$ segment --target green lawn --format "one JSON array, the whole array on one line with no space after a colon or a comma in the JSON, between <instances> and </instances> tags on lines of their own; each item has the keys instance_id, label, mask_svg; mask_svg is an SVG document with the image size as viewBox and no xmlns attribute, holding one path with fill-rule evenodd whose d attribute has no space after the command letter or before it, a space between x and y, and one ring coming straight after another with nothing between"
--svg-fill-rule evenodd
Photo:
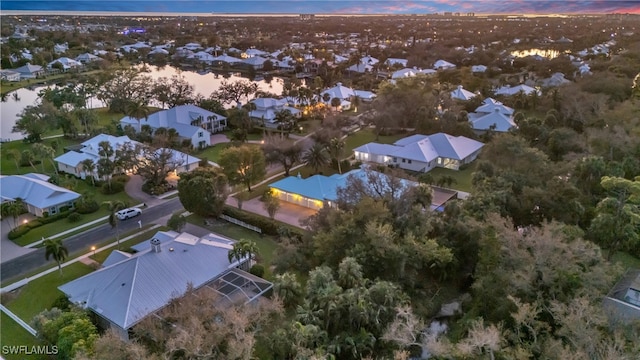
<instances>
[{"instance_id":1,"label":"green lawn","mask_svg":"<svg viewBox=\"0 0 640 360\"><path fill-rule=\"evenodd\" d=\"M270 236L261 235L253 231L249 230L237 225L220 220L215 220L212 225L205 225L202 217L195 214L193 214L187 217L188 222L198 226L206 228L212 232L217 233L235 240L245 239L255 242L259 250L258 259L260 264L263 264L265 268L265 273L264 277L267 279L272 279L272 274L269 268L272 264L274 257L274 252L278 246L274 239Z\"/></svg>"},{"instance_id":2,"label":"green lawn","mask_svg":"<svg viewBox=\"0 0 640 360\"><path fill-rule=\"evenodd\" d=\"M0 324L1 324L0 339L0 348L7 346L28 346L30 349L32 346L43 345L40 341L29 333L19 325L5 313L1 313ZM13 354L9 354L2 352L3 359L12 360L24 359L25 355ZM47 357L43 355L31 355L28 359L36 360L43 359L47 359Z\"/></svg>"},{"instance_id":3,"label":"green lawn","mask_svg":"<svg viewBox=\"0 0 640 360\"><path fill-rule=\"evenodd\" d=\"M459 171L443 168L435 168L427 173L433 178L436 183L438 178L445 176L449 176L455 179L457 181L448 187L458 190L468 192L472 192L472 174L475 170L475 162L470 166L463 170L457 170Z\"/></svg>"},{"instance_id":4,"label":"green lawn","mask_svg":"<svg viewBox=\"0 0 640 360\"><path fill-rule=\"evenodd\" d=\"M623 267L624 269L631 268L640 268L640 259L635 257L627 252L619 251L617 253L613 255L612 260L615 262L620 263Z\"/></svg>"},{"instance_id":5,"label":"green lawn","mask_svg":"<svg viewBox=\"0 0 640 360\"><path fill-rule=\"evenodd\" d=\"M33 317L42 311L51 308L52 303L63 293L57 289L57 287L70 281L92 272L93 268L78 262L62 268L62 276L56 271L34 280L17 290L19 292L16 298L8 302L7 307L24 321L29 323Z\"/></svg>"},{"instance_id":6,"label":"green lawn","mask_svg":"<svg viewBox=\"0 0 640 360\"><path fill-rule=\"evenodd\" d=\"M234 146L233 143L221 143L208 147L202 151L198 151L193 155L201 159L206 157L208 161L212 161L218 163L220 159L220 155L222 151L230 147ZM260 146L257 144L248 143L243 145L256 146Z\"/></svg>"},{"instance_id":7,"label":"green lawn","mask_svg":"<svg viewBox=\"0 0 640 360\"><path fill-rule=\"evenodd\" d=\"M16 168L16 164L13 160L7 159L7 155L10 150L14 149L21 153L25 150L32 150L32 145L19 140L0 144L0 153L1 157L0 162L0 174L5 175L23 174L35 172L39 173L43 173L42 164L35 164L35 169L28 165L24 167L20 167ZM64 151L64 147L72 145L79 144L82 140L73 140L61 137L43 140L43 144L50 146L54 141L58 143L58 148L55 156L63 155ZM54 170L53 166L49 160L44 161L44 174L53 174ZM21 161L18 158L18 163Z\"/></svg>"},{"instance_id":8,"label":"green lawn","mask_svg":"<svg viewBox=\"0 0 640 360\"><path fill-rule=\"evenodd\" d=\"M407 134L385 135L381 135L377 141L374 130L375 129L366 128L361 129L361 130L349 135L345 140L345 154L351 154L354 148L361 146L370 142L376 142L386 144L391 144L400 139L407 136Z\"/></svg>"},{"instance_id":9,"label":"green lawn","mask_svg":"<svg viewBox=\"0 0 640 360\"><path fill-rule=\"evenodd\" d=\"M13 241L17 244L23 246L50 236L73 228L90 221L109 215L109 212L104 205L99 210L91 214L82 214L79 222L72 223L65 219L61 219L52 223L41 226L31 230L26 234ZM87 192L94 194L96 201L100 204L105 201L110 201L119 200L124 202L128 205L135 205L136 201L128 196L124 191L111 195L105 195L89 184L79 179L75 184L72 189L80 194Z\"/></svg>"}]
</instances>

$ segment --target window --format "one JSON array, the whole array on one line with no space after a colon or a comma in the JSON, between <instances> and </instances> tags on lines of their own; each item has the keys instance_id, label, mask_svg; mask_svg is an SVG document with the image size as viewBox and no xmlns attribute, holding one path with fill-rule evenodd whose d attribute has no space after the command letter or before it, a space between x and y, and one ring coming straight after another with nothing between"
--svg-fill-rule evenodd
<instances>
[{"instance_id":1,"label":"window","mask_svg":"<svg viewBox=\"0 0 640 360\"><path fill-rule=\"evenodd\" d=\"M52 215L57 213L57 208L55 207L51 207L49 210L49 214Z\"/></svg>"},{"instance_id":2,"label":"window","mask_svg":"<svg viewBox=\"0 0 640 360\"><path fill-rule=\"evenodd\" d=\"M406 161L406 159L402 159L402 163L405 163Z\"/></svg>"},{"instance_id":3,"label":"window","mask_svg":"<svg viewBox=\"0 0 640 360\"><path fill-rule=\"evenodd\" d=\"M438 157L437 162L438 164L442 164L442 158L440 157Z\"/></svg>"},{"instance_id":4,"label":"window","mask_svg":"<svg viewBox=\"0 0 640 360\"><path fill-rule=\"evenodd\" d=\"M393 160L394 163L397 162L397 157L394 157Z\"/></svg>"},{"instance_id":5,"label":"window","mask_svg":"<svg viewBox=\"0 0 640 360\"><path fill-rule=\"evenodd\" d=\"M198 135L198 137L201 137L199 138L203 137L203 132L199 132Z\"/></svg>"},{"instance_id":6,"label":"window","mask_svg":"<svg viewBox=\"0 0 640 360\"><path fill-rule=\"evenodd\" d=\"M412 162L412 160L408 160L408 164L411 164Z\"/></svg>"}]
</instances>

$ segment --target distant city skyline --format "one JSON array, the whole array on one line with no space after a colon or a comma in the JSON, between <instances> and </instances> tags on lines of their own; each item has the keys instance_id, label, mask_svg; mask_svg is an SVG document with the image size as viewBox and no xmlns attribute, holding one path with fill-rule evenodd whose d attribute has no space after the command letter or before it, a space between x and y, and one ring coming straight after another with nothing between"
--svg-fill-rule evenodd
<instances>
[{"instance_id":1,"label":"distant city skyline","mask_svg":"<svg viewBox=\"0 0 640 360\"><path fill-rule=\"evenodd\" d=\"M478 0L474 1L440 0L425 1L415 0L392 0L384 1L350 0L343 1L333 0L291 0L285 1L255 0L216 1L206 0L199 1L191 0L135 0L131 1L109 0L42 1L38 0L1 0L0 11L32 11L55 12L69 11L86 13L97 12L126 13L195 13L210 14L215 13L260 14L292 14L297 13L334 14L428 14L448 12L487 14L590 14L625 13L640 14L640 1L616 0L570 0L566 1L534 0Z\"/></svg>"}]
</instances>

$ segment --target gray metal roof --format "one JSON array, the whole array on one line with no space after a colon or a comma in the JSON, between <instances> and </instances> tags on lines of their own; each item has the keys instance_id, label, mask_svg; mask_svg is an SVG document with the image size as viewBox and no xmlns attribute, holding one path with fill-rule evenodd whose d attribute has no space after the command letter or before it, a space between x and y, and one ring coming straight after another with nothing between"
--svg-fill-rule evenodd
<instances>
[{"instance_id":1,"label":"gray metal roof","mask_svg":"<svg viewBox=\"0 0 640 360\"><path fill-rule=\"evenodd\" d=\"M215 279L238 264L231 264L228 259L228 252L232 247L233 240L212 234L202 239L186 233L178 234L173 232L167 233L159 232L155 238L169 240L161 242L161 252L155 252L150 248L137 253L132 256L65 284L58 288L68 296L72 302L80 303L124 329L130 328L149 314L163 307L173 298L183 295L189 284L197 288Z\"/></svg>"},{"instance_id":2,"label":"gray metal roof","mask_svg":"<svg viewBox=\"0 0 640 360\"><path fill-rule=\"evenodd\" d=\"M374 143L369 143L354 149L356 151L379 155L383 155L414 160L424 162L428 162L440 157L462 160L483 147L482 143L475 140L460 136L455 137L444 133L435 133L437 134L427 135L416 134L396 141L393 145Z\"/></svg>"},{"instance_id":3,"label":"gray metal roof","mask_svg":"<svg viewBox=\"0 0 640 360\"><path fill-rule=\"evenodd\" d=\"M26 175L12 175L8 176L0 175L0 195L3 201L12 201L20 198L26 203L31 205L37 208L44 209L76 200L81 196L80 194L59 186L52 184L47 181L48 177L43 177L39 174L28 174Z\"/></svg>"}]
</instances>

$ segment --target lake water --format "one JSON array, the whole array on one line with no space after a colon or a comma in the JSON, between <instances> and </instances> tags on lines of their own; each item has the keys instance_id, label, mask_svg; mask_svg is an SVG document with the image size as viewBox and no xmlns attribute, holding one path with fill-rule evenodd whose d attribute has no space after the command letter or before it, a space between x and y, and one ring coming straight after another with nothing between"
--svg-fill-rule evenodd
<instances>
[{"instance_id":1,"label":"lake water","mask_svg":"<svg viewBox=\"0 0 640 360\"><path fill-rule=\"evenodd\" d=\"M0 103L0 137L1 141L19 140L23 138L23 135L19 133L11 133L12 129L18 117L25 107L35 105L39 102L38 93L47 86L37 86L32 88L22 88L12 92L6 97L6 101ZM201 74L191 71L185 71L169 66L158 68L154 66L146 66L149 71L144 74L155 80L162 77L170 78L174 75L180 75L193 86L195 94L201 94L205 97L209 97L212 92L216 91L223 81L233 82L248 79L232 74L226 78L221 75L217 75L212 73ZM283 80L279 78L274 78L269 83L264 80L254 82L258 84L260 90L278 95L282 94L283 88ZM105 106L102 102L96 99L91 99L87 102L88 107L96 108Z\"/></svg>"}]
</instances>

